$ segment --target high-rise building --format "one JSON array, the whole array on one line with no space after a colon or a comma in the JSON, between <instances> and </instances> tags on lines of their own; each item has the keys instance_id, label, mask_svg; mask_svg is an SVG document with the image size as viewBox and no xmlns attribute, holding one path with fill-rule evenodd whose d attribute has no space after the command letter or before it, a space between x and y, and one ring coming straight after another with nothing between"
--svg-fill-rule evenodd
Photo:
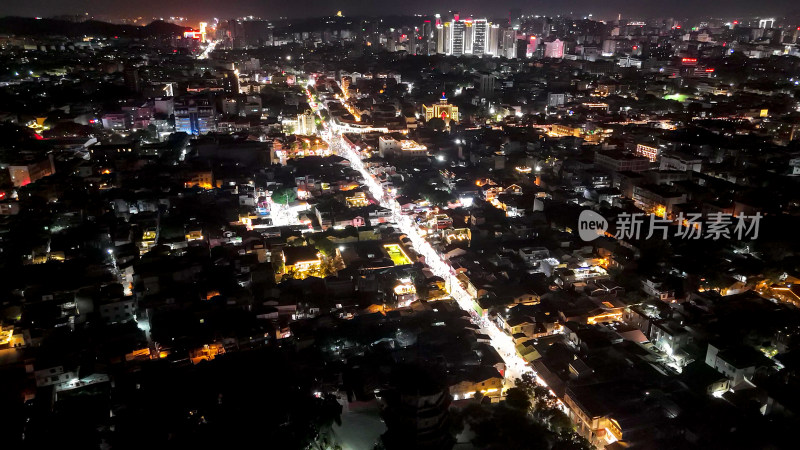
<instances>
[{"instance_id":1,"label":"high-rise building","mask_svg":"<svg viewBox=\"0 0 800 450\"><path fill-rule=\"evenodd\" d=\"M501 38L501 34L502 30L499 25L495 24L489 24L488 29L486 43L485 54L496 56L502 56L500 53Z\"/></svg>"},{"instance_id":2,"label":"high-rise building","mask_svg":"<svg viewBox=\"0 0 800 450\"><path fill-rule=\"evenodd\" d=\"M451 38L450 34L451 24L449 21L444 23L437 23L436 28L436 52L439 54L451 54Z\"/></svg>"},{"instance_id":3,"label":"high-rise building","mask_svg":"<svg viewBox=\"0 0 800 450\"><path fill-rule=\"evenodd\" d=\"M436 52L435 41L436 43L436 28L431 20L425 20L420 31L419 44L417 54L421 54L430 55Z\"/></svg>"},{"instance_id":4,"label":"high-rise building","mask_svg":"<svg viewBox=\"0 0 800 450\"><path fill-rule=\"evenodd\" d=\"M449 30L450 30L450 55L459 56L465 54L465 37L467 29L466 22L458 20L453 20L450 24Z\"/></svg>"},{"instance_id":5,"label":"high-rise building","mask_svg":"<svg viewBox=\"0 0 800 450\"><path fill-rule=\"evenodd\" d=\"M488 46L489 22L485 19L478 19L472 22L472 38L471 53L477 56L483 56L484 54L491 53L487 51Z\"/></svg>"},{"instance_id":6,"label":"high-rise building","mask_svg":"<svg viewBox=\"0 0 800 450\"><path fill-rule=\"evenodd\" d=\"M399 41L404 44L408 54L416 55L420 53L419 52L420 47L419 42L421 38L420 33L420 27L412 27L408 32L405 39L404 39L402 34Z\"/></svg>"},{"instance_id":7,"label":"high-rise building","mask_svg":"<svg viewBox=\"0 0 800 450\"><path fill-rule=\"evenodd\" d=\"M498 56L505 57L511 59L516 58L516 31L509 28L505 28L500 32L501 36L499 44L499 50Z\"/></svg>"},{"instance_id":8,"label":"high-rise building","mask_svg":"<svg viewBox=\"0 0 800 450\"><path fill-rule=\"evenodd\" d=\"M521 59L527 58L527 52L529 43L527 39L523 37L523 38L514 40L516 44L515 53L515 57Z\"/></svg>"},{"instance_id":9,"label":"high-rise building","mask_svg":"<svg viewBox=\"0 0 800 450\"><path fill-rule=\"evenodd\" d=\"M483 56L488 55L509 57L508 42L503 45L503 41L507 28L490 22L486 19L460 19L456 14L453 20L446 22L440 22L438 17L435 30L436 40L436 53L456 56L469 55ZM501 54L501 49L505 50L505 54Z\"/></svg>"},{"instance_id":10,"label":"high-rise building","mask_svg":"<svg viewBox=\"0 0 800 450\"><path fill-rule=\"evenodd\" d=\"M473 54L474 29L472 19L464 21L465 28L464 39L464 54Z\"/></svg>"},{"instance_id":11,"label":"high-rise building","mask_svg":"<svg viewBox=\"0 0 800 450\"><path fill-rule=\"evenodd\" d=\"M244 28L241 20L234 19L230 19L218 27L218 35L224 39L226 47L233 48L244 48L246 45L246 38Z\"/></svg>"}]
</instances>

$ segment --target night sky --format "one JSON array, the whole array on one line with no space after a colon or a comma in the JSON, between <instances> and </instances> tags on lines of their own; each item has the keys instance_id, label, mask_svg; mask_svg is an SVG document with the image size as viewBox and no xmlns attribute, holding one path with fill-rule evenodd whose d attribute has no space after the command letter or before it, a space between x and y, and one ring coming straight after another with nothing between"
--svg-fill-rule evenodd
<instances>
[{"instance_id":1,"label":"night sky","mask_svg":"<svg viewBox=\"0 0 800 450\"><path fill-rule=\"evenodd\" d=\"M618 12L628 17L657 16L669 16L678 17L712 15L719 17L767 15L781 15L785 13L800 11L800 4L795 0L642 0L637 2L629 0L578 0L574 1L474 0L399 0L303 0L297 1L275 0L140 0L129 2L109 0L0 0L0 15L48 16L89 12L90 14L116 16L185 16L193 18L212 16L226 18L251 14L273 19L280 16L301 17L329 15L341 10L347 15L425 14L450 10L478 16L499 17L507 16L509 8L521 8L524 13L545 14L570 13L585 15L591 13L598 19L615 18Z\"/></svg>"}]
</instances>

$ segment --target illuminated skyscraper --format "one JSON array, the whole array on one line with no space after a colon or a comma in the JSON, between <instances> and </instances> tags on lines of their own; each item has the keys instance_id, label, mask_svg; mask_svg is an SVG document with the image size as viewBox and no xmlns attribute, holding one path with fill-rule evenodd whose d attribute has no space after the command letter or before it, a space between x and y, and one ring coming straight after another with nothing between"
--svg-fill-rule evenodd
<instances>
[{"instance_id":1,"label":"illuminated skyscraper","mask_svg":"<svg viewBox=\"0 0 800 450\"><path fill-rule=\"evenodd\" d=\"M472 54L473 52L474 30L472 18L464 21L465 28L464 37L464 54Z\"/></svg>"},{"instance_id":2,"label":"illuminated skyscraper","mask_svg":"<svg viewBox=\"0 0 800 450\"><path fill-rule=\"evenodd\" d=\"M450 24L449 30L450 32L450 54L456 56L462 56L465 52L465 36L467 27L465 21L453 20Z\"/></svg>"},{"instance_id":3,"label":"illuminated skyscraper","mask_svg":"<svg viewBox=\"0 0 800 450\"><path fill-rule=\"evenodd\" d=\"M488 47L489 24L486 19L478 19L472 22L472 44L471 49L473 54L477 56L482 56L485 54L491 54L491 52L487 51Z\"/></svg>"},{"instance_id":4,"label":"illuminated skyscraper","mask_svg":"<svg viewBox=\"0 0 800 450\"><path fill-rule=\"evenodd\" d=\"M500 48L502 36L501 34L503 29L502 29L496 24L488 24L487 29L487 33L485 53L486 54L494 56L501 56L500 52Z\"/></svg>"},{"instance_id":5,"label":"illuminated skyscraper","mask_svg":"<svg viewBox=\"0 0 800 450\"><path fill-rule=\"evenodd\" d=\"M441 54L451 54L451 36L450 32L451 24L450 22L442 22L438 14L436 16L436 53Z\"/></svg>"},{"instance_id":6,"label":"illuminated skyscraper","mask_svg":"<svg viewBox=\"0 0 800 450\"><path fill-rule=\"evenodd\" d=\"M438 16L435 27L436 45L436 53L456 56L469 55L483 56L484 55L501 56L501 49L503 45L504 33L507 28L492 23L485 19L467 19L461 20L456 13L452 21L442 22Z\"/></svg>"}]
</instances>

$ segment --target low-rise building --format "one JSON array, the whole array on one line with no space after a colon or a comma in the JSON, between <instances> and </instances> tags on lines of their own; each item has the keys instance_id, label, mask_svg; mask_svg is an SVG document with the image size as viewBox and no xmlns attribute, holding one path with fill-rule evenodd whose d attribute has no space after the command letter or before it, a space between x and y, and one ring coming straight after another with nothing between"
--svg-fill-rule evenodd
<instances>
[{"instance_id":1,"label":"low-rise building","mask_svg":"<svg viewBox=\"0 0 800 450\"><path fill-rule=\"evenodd\" d=\"M594 160L597 167L616 172L626 171L639 172L649 169L651 164L650 160L646 158L625 153L618 151L596 151Z\"/></svg>"}]
</instances>

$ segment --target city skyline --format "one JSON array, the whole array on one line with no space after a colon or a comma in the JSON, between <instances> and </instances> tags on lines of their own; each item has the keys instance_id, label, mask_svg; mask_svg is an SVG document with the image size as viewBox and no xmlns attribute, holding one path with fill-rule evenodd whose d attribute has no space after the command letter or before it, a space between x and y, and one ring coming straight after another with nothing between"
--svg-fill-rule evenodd
<instances>
[{"instance_id":1,"label":"city skyline","mask_svg":"<svg viewBox=\"0 0 800 450\"><path fill-rule=\"evenodd\" d=\"M27 2L10 2L0 5L0 16L29 16L50 17L60 15L90 14L94 16L127 17L149 16L156 17L180 16L192 18L211 17L227 18L254 15L270 19L282 17L295 18L307 18L333 15L340 11L349 16L428 15L439 12L456 11L476 17L507 17L510 10L521 10L522 14L591 16L598 20L615 19L618 15L635 18L654 17L757 17L793 15L800 13L800 8L792 0L771 0L755 3L741 0L725 3L723 9L717 2L692 2L684 0L672 2L667 6L654 2L642 2L635 4L621 0L606 1L601 4L586 0L581 0L555 5L540 2L532 4L518 0L505 0L488 5L474 0L437 2L435 6L421 0L413 0L396 4L386 4L361 0L346 0L334 3L321 0L304 1L303 8L277 1L236 0L223 4L206 0L185 4L181 2L146 0L134 4L101 2L96 0L74 0L67 2L55 0L34 0Z\"/></svg>"}]
</instances>

